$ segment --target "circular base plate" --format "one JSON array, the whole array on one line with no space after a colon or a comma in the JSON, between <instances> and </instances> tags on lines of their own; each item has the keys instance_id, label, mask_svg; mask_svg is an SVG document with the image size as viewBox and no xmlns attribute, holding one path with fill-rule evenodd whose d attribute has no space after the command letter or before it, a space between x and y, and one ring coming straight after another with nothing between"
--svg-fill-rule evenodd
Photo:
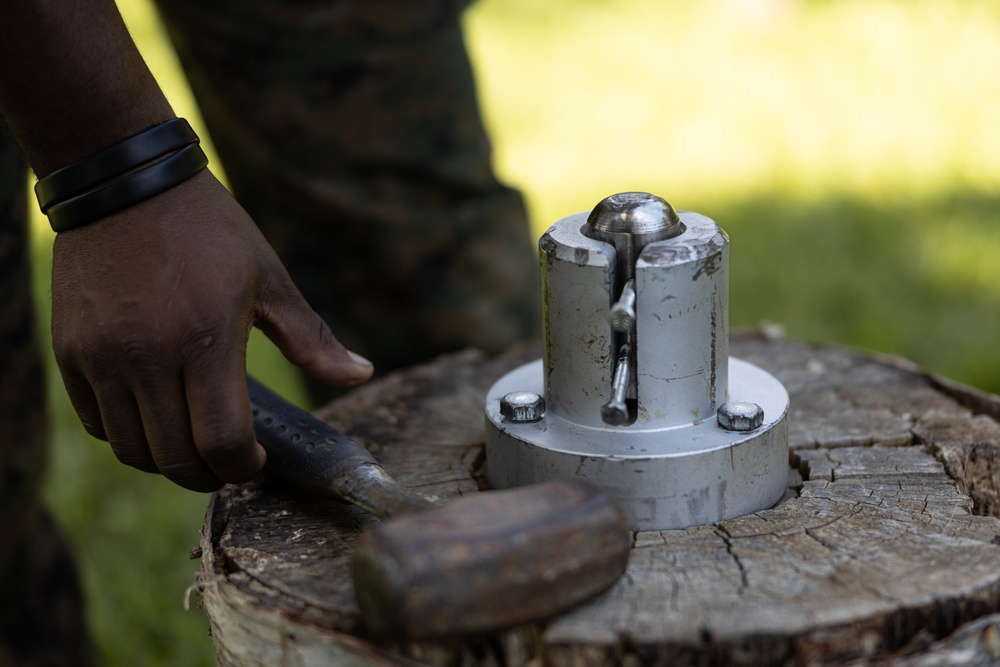
<instances>
[{"instance_id":1,"label":"circular base plate","mask_svg":"<svg viewBox=\"0 0 1000 667\"><path fill-rule=\"evenodd\" d=\"M788 473L787 425L788 394L779 381L762 369L741 360L729 358L729 400L755 402L765 411L762 427L745 433L725 430L713 419L664 429L645 429L629 426L594 428L573 423L549 411L541 420L530 423L512 423L500 415L500 398L512 391L529 391L544 395L543 366L541 359L509 372L492 386L486 401L486 446L488 477L494 489L521 486L558 478L581 477L608 490L626 513L634 530L675 529L733 518L771 507L784 495Z\"/></svg>"}]
</instances>

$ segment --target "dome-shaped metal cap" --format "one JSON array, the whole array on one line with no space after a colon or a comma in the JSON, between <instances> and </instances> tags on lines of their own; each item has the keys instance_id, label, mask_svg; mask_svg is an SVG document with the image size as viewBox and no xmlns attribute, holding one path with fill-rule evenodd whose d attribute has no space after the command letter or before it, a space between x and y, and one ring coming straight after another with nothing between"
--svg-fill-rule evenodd
<instances>
[{"instance_id":1,"label":"dome-shaped metal cap","mask_svg":"<svg viewBox=\"0 0 1000 667\"><path fill-rule=\"evenodd\" d=\"M601 201L593 210L586 221L594 238L605 240L616 234L628 234L650 240L658 240L672 237L683 232L679 216L671 205L661 197L645 192L625 192L612 195Z\"/></svg>"}]
</instances>

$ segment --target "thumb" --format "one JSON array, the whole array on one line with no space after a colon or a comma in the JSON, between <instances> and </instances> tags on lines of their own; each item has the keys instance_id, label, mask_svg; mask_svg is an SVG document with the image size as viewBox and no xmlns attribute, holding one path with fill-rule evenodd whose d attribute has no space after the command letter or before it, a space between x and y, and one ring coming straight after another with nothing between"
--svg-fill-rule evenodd
<instances>
[{"instance_id":1,"label":"thumb","mask_svg":"<svg viewBox=\"0 0 1000 667\"><path fill-rule=\"evenodd\" d=\"M346 349L333 335L328 325L308 304L286 273L281 285L267 291L257 306L256 325L280 350L288 360L311 375L332 385L345 386L358 384L370 378L374 369L372 363L363 357Z\"/></svg>"}]
</instances>

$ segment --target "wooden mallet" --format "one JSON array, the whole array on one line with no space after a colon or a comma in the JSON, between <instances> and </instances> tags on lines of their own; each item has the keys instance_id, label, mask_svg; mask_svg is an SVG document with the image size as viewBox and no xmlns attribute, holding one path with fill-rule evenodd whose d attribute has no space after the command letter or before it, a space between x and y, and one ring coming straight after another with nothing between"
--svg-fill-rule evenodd
<instances>
[{"instance_id":1,"label":"wooden mallet","mask_svg":"<svg viewBox=\"0 0 1000 667\"><path fill-rule=\"evenodd\" d=\"M610 587L624 573L633 537L625 516L605 492L580 480L560 480L512 490L473 494L439 504L416 493L391 478L363 446L248 377L257 440L268 450L267 469L299 488L319 492L353 504L383 519L365 529L353 558L353 577L359 606L371 634L394 641L414 641L493 631L524 623L541 620L567 610Z\"/></svg>"}]
</instances>

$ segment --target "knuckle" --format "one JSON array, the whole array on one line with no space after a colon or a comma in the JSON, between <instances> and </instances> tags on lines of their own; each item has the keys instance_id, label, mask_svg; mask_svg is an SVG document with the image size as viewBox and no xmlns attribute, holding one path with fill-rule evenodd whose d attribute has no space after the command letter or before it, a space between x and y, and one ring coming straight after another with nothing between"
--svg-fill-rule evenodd
<instances>
[{"instance_id":1,"label":"knuckle","mask_svg":"<svg viewBox=\"0 0 1000 667\"><path fill-rule=\"evenodd\" d=\"M200 364L209 364L215 362L226 339L222 333L228 329L220 324L199 323L191 328L180 337L178 350L186 365L193 364L196 370Z\"/></svg>"},{"instance_id":2,"label":"knuckle","mask_svg":"<svg viewBox=\"0 0 1000 667\"><path fill-rule=\"evenodd\" d=\"M117 459L121 464L146 472L156 472L157 468L148 452L139 452L131 450L127 451L123 451L116 448L112 448Z\"/></svg>"},{"instance_id":3,"label":"knuckle","mask_svg":"<svg viewBox=\"0 0 1000 667\"><path fill-rule=\"evenodd\" d=\"M156 344L145 337L123 330L118 332L93 336L83 332L75 339L53 344L54 355L60 369L76 369L94 383L115 385L121 383L123 375L134 378L147 375L163 365L163 355L159 353Z\"/></svg>"},{"instance_id":4,"label":"knuckle","mask_svg":"<svg viewBox=\"0 0 1000 667\"><path fill-rule=\"evenodd\" d=\"M54 331L53 336L52 347L56 363L61 368L63 368L75 366L76 360L76 351L71 338L64 336L57 336Z\"/></svg>"},{"instance_id":5,"label":"knuckle","mask_svg":"<svg viewBox=\"0 0 1000 667\"><path fill-rule=\"evenodd\" d=\"M108 437L102 423L93 420L82 415L78 415L86 433L95 439L107 441Z\"/></svg>"},{"instance_id":6,"label":"knuckle","mask_svg":"<svg viewBox=\"0 0 1000 667\"><path fill-rule=\"evenodd\" d=\"M53 329L52 348L57 367L63 370L76 370L85 371L94 365L95 360L106 356L101 345L90 343L86 334L82 332L76 335L57 332Z\"/></svg>"},{"instance_id":7,"label":"knuckle","mask_svg":"<svg viewBox=\"0 0 1000 667\"><path fill-rule=\"evenodd\" d=\"M96 334L84 330L73 334L53 334L53 351L60 368L78 368L98 379L118 375L119 370L133 377L153 374L183 359L196 360L209 360L215 356L224 340L225 323L214 317L204 317L189 321L186 326L173 326L159 331L151 324L127 324Z\"/></svg>"},{"instance_id":8,"label":"knuckle","mask_svg":"<svg viewBox=\"0 0 1000 667\"><path fill-rule=\"evenodd\" d=\"M293 311L306 305L305 298L289 278L283 275L282 279L262 281L255 304L256 314L259 318L270 321L280 321L286 318Z\"/></svg>"},{"instance_id":9,"label":"knuckle","mask_svg":"<svg viewBox=\"0 0 1000 667\"><path fill-rule=\"evenodd\" d=\"M146 469L151 466L155 469L155 465L152 464L152 460L145 442L132 439L127 439L119 437L110 438L109 443L115 456L120 463L132 467L142 469Z\"/></svg>"},{"instance_id":10,"label":"knuckle","mask_svg":"<svg viewBox=\"0 0 1000 667\"><path fill-rule=\"evenodd\" d=\"M260 472L260 467L257 463L253 451L255 441L252 430L238 435L230 434L212 439L204 439L199 445L199 449L205 461L219 477L228 482L238 483L248 481Z\"/></svg>"},{"instance_id":11,"label":"knuckle","mask_svg":"<svg viewBox=\"0 0 1000 667\"><path fill-rule=\"evenodd\" d=\"M150 341L132 336L122 340L119 344L120 348L119 356L124 367L140 374L153 370L162 364L162 355Z\"/></svg>"},{"instance_id":12,"label":"knuckle","mask_svg":"<svg viewBox=\"0 0 1000 667\"><path fill-rule=\"evenodd\" d=\"M317 314L315 314L315 320L317 335L316 343L322 347L327 347L336 343L337 341L327 323Z\"/></svg>"}]
</instances>

